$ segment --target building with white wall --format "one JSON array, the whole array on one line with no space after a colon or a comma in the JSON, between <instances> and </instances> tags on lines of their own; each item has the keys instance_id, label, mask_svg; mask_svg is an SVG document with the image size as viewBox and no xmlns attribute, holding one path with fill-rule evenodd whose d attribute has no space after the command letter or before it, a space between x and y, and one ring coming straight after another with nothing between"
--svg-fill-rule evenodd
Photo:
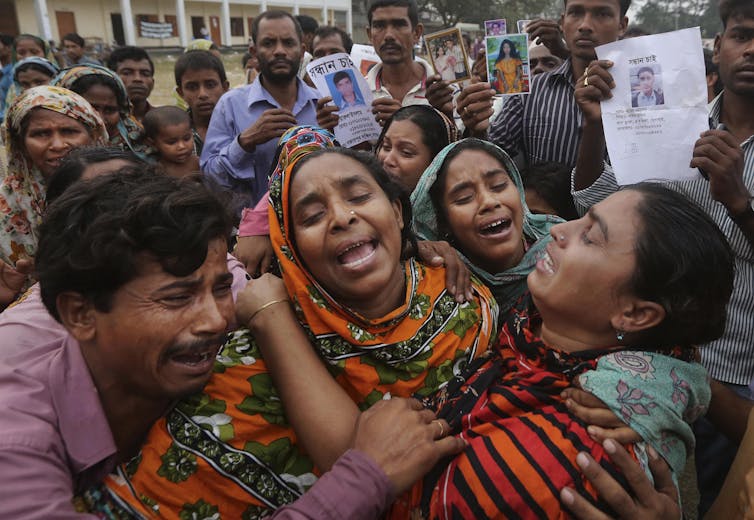
<instances>
[{"instance_id":1,"label":"building with white wall","mask_svg":"<svg viewBox=\"0 0 754 520\"><path fill-rule=\"evenodd\" d=\"M274 9L312 16L321 24L337 25L351 34L353 29L351 0L102 0L0 0L0 33L12 34L27 33L37 34L49 40L59 41L66 33L75 32L84 37L97 37L107 43L148 47L170 47L185 46L192 39L201 37L201 29L206 28L215 43L222 46L245 45L251 36L251 26L255 17L263 11ZM166 37L160 38L149 37L142 29L142 22L171 24Z\"/></svg>"}]
</instances>

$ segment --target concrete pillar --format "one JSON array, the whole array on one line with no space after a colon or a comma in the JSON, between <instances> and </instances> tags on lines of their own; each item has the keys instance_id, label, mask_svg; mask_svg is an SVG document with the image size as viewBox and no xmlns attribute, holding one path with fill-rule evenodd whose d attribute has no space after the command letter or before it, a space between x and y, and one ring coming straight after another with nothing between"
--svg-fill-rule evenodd
<instances>
[{"instance_id":1,"label":"concrete pillar","mask_svg":"<svg viewBox=\"0 0 754 520\"><path fill-rule=\"evenodd\" d=\"M354 34L353 33L353 23L352 8L353 7L349 6L346 12L346 32L350 35Z\"/></svg>"},{"instance_id":2,"label":"concrete pillar","mask_svg":"<svg viewBox=\"0 0 754 520\"><path fill-rule=\"evenodd\" d=\"M267 0L261 0L260 7L260 13L268 10Z\"/></svg>"},{"instance_id":3,"label":"concrete pillar","mask_svg":"<svg viewBox=\"0 0 754 520\"><path fill-rule=\"evenodd\" d=\"M230 15L229 4L229 0L222 0L221 5L221 35L222 45L227 46L231 46L232 41L231 34Z\"/></svg>"},{"instance_id":4,"label":"concrete pillar","mask_svg":"<svg viewBox=\"0 0 754 520\"><path fill-rule=\"evenodd\" d=\"M53 39L47 7L46 0L34 0L34 7L40 36L42 36L45 40L49 40Z\"/></svg>"},{"instance_id":5,"label":"concrete pillar","mask_svg":"<svg viewBox=\"0 0 754 520\"><path fill-rule=\"evenodd\" d=\"M126 45L132 46L136 44L136 36L134 24L134 18L132 13L130 0L120 0L121 13L124 29L124 33Z\"/></svg>"},{"instance_id":6,"label":"concrete pillar","mask_svg":"<svg viewBox=\"0 0 754 520\"><path fill-rule=\"evenodd\" d=\"M329 25L328 22L328 11L327 2L323 0L322 13L322 25Z\"/></svg>"},{"instance_id":7,"label":"concrete pillar","mask_svg":"<svg viewBox=\"0 0 754 520\"><path fill-rule=\"evenodd\" d=\"M300 14L300 8L298 2L294 2L293 9L293 15L296 16Z\"/></svg>"},{"instance_id":8,"label":"concrete pillar","mask_svg":"<svg viewBox=\"0 0 754 520\"><path fill-rule=\"evenodd\" d=\"M176 10L177 28L180 44L184 49L188 44L188 36L186 24L186 20L185 7L184 0L176 0Z\"/></svg>"}]
</instances>

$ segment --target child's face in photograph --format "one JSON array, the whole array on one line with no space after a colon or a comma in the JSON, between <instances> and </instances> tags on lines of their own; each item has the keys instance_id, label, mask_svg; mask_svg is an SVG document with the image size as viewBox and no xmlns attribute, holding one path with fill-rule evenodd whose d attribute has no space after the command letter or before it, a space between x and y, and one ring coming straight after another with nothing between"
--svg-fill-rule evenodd
<instances>
[{"instance_id":1,"label":"child's face in photograph","mask_svg":"<svg viewBox=\"0 0 754 520\"><path fill-rule=\"evenodd\" d=\"M220 98L228 89L228 82L222 82L218 73L212 69L201 69L199 70L186 70L181 78L181 85L178 89L178 93L186 102L190 108L193 114L205 118L209 117Z\"/></svg>"},{"instance_id":2,"label":"child's face in photograph","mask_svg":"<svg viewBox=\"0 0 754 520\"><path fill-rule=\"evenodd\" d=\"M187 122L180 124L163 126L160 130L159 134L152 140L151 145L159 152L160 160L166 162L177 164L184 164L194 153L193 135L191 129L190 124Z\"/></svg>"}]
</instances>

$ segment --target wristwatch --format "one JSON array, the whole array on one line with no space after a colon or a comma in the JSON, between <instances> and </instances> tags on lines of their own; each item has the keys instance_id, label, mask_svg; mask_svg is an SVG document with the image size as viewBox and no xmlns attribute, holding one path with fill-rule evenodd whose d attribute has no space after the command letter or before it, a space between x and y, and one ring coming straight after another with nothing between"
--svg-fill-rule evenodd
<instances>
[{"instance_id":1,"label":"wristwatch","mask_svg":"<svg viewBox=\"0 0 754 520\"><path fill-rule=\"evenodd\" d=\"M754 196L750 196L748 202L746 209L734 215L729 212L728 214L731 220L737 224L741 224L754 218Z\"/></svg>"}]
</instances>

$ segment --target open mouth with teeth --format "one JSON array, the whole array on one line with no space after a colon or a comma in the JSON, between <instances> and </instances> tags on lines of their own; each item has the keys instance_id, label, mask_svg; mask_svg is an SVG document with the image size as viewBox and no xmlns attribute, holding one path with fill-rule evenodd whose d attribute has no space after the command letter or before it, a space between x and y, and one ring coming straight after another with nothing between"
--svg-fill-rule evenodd
<instances>
[{"instance_id":1,"label":"open mouth with teeth","mask_svg":"<svg viewBox=\"0 0 754 520\"><path fill-rule=\"evenodd\" d=\"M343 251L337 255L338 262L342 265L350 267L355 267L361 265L372 257L376 251L377 243L374 239L370 241L360 241L350 245Z\"/></svg>"},{"instance_id":2,"label":"open mouth with teeth","mask_svg":"<svg viewBox=\"0 0 754 520\"><path fill-rule=\"evenodd\" d=\"M480 228L480 234L484 236L492 236L497 235L505 231L510 228L511 222L509 219L499 219L495 221L485 225Z\"/></svg>"},{"instance_id":3,"label":"open mouth with teeth","mask_svg":"<svg viewBox=\"0 0 754 520\"><path fill-rule=\"evenodd\" d=\"M542 270L548 274L554 274L555 270L554 269L554 262L549 254L546 250L542 252L538 262L538 266L540 266Z\"/></svg>"},{"instance_id":4,"label":"open mouth with teeth","mask_svg":"<svg viewBox=\"0 0 754 520\"><path fill-rule=\"evenodd\" d=\"M196 352L179 354L173 355L170 359L175 362L191 366L201 365L200 364L205 363L210 359L214 359L215 355L214 352L208 351L204 352Z\"/></svg>"}]
</instances>

